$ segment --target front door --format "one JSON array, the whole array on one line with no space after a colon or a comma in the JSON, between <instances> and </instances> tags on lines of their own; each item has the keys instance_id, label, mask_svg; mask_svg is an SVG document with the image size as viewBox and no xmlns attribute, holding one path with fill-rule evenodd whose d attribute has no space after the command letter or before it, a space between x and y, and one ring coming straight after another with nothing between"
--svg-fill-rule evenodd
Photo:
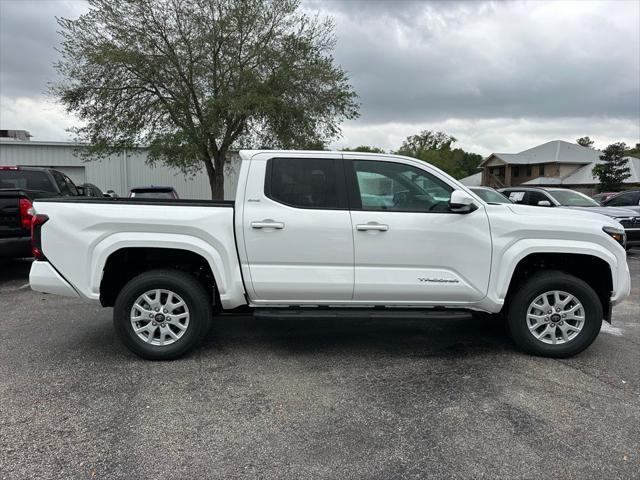
<instances>
[{"instance_id":1,"label":"front door","mask_svg":"<svg viewBox=\"0 0 640 480\"><path fill-rule=\"evenodd\" d=\"M252 158L244 200L243 230L250 280L250 298L255 303L284 303L343 302L351 300L353 292L353 242L350 217L347 205L344 173L340 154L319 153L316 158L296 158L294 153L282 158Z\"/></svg>"},{"instance_id":2,"label":"front door","mask_svg":"<svg viewBox=\"0 0 640 480\"><path fill-rule=\"evenodd\" d=\"M345 166L353 229L355 268L354 300L382 302L389 304L420 304L439 303L462 304L476 302L485 297L488 287L491 258L491 238L487 216L483 206L468 214L450 213L448 205L453 188L435 172L431 173L417 161L411 164L401 159L368 160L353 154L345 155Z\"/></svg>"}]
</instances>

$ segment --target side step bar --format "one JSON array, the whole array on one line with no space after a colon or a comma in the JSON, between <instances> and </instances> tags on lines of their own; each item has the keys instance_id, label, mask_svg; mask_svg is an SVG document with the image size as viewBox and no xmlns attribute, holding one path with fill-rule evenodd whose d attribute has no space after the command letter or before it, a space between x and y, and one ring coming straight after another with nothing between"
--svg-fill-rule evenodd
<instances>
[{"instance_id":1,"label":"side step bar","mask_svg":"<svg viewBox=\"0 0 640 480\"><path fill-rule=\"evenodd\" d=\"M471 312L467 310L457 309L429 308L359 308L355 307L351 308L328 308L318 307L286 308L256 307L253 312L255 318L263 318L267 319L280 318L392 318L405 318L409 319L430 318L460 318L469 316Z\"/></svg>"}]
</instances>

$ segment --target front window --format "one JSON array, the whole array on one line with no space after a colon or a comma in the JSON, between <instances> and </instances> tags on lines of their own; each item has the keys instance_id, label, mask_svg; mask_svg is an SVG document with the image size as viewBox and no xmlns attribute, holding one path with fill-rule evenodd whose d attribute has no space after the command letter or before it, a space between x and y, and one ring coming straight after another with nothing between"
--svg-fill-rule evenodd
<instances>
[{"instance_id":1,"label":"front window","mask_svg":"<svg viewBox=\"0 0 640 480\"><path fill-rule=\"evenodd\" d=\"M581 193L570 190L549 190L548 192L560 205L564 206L587 207L598 207L599 205L596 201Z\"/></svg>"},{"instance_id":2,"label":"front window","mask_svg":"<svg viewBox=\"0 0 640 480\"><path fill-rule=\"evenodd\" d=\"M380 210L418 212L445 212L449 210L449 204L452 188L442 181L422 170L405 164L388 162L356 160L353 164L362 210Z\"/></svg>"},{"instance_id":3,"label":"front window","mask_svg":"<svg viewBox=\"0 0 640 480\"><path fill-rule=\"evenodd\" d=\"M52 169L51 173L62 195L69 196L73 195L72 191L67 183L63 174L57 171L53 170Z\"/></svg>"}]
</instances>

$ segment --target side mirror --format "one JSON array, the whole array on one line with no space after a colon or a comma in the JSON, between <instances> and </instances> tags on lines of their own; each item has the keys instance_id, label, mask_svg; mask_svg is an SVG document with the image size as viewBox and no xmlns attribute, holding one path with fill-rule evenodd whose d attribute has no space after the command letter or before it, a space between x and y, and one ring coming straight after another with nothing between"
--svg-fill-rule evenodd
<instances>
[{"instance_id":1,"label":"side mirror","mask_svg":"<svg viewBox=\"0 0 640 480\"><path fill-rule=\"evenodd\" d=\"M454 190L451 195L449 206L450 211L454 213L466 214L476 210L478 208L473 199L465 192L461 190Z\"/></svg>"},{"instance_id":2,"label":"side mirror","mask_svg":"<svg viewBox=\"0 0 640 480\"><path fill-rule=\"evenodd\" d=\"M551 207L551 202L547 200L540 200L542 201L538 201L537 205L539 206L546 207Z\"/></svg>"}]
</instances>

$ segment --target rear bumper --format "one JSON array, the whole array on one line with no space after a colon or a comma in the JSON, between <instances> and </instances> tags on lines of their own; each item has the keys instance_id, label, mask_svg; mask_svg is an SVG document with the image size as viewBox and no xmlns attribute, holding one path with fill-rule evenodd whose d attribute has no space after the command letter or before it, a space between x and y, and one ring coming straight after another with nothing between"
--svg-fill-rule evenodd
<instances>
[{"instance_id":1,"label":"rear bumper","mask_svg":"<svg viewBox=\"0 0 640 480\"><path fill-rule=\"evenodd\" d=\"M34 261L32 264L29 277L29 282L32 290L40 292L72 297L80 297L74 289L47 261Z\"/></svg>"},{"instance_id":2,"label":"rear bumper","mask_svg":"<svg viewBox=\"0 0 640 480\"><path fill-rule=\"evenodd\" d=\"M0 239L0 258L19 258L30 257L32 256L31 247L31 241L30 237L18 237L16 238Z\"/></svg>"}]
</instances>

